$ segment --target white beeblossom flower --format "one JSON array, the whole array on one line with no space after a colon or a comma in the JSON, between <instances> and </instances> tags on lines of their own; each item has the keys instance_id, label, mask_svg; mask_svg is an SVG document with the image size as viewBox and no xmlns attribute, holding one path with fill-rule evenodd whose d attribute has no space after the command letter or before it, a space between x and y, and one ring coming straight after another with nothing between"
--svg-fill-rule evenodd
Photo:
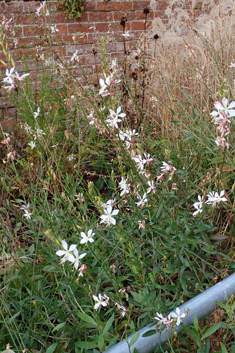
<instances>
[{"instance_id":1,"label":"white beeblossom flower","mask_svg":"<svg viewBox=\"0 0 235 353\"><path fill-rule=\"evenodd\" d=\"M183 312L180 316L180 309L178 308L176 308L176 313L174 312L172 312L169 314L170 318L177 319L176 322L176 326L179 326L181 321L182 321L181 319L185 318L187 314Z\"/></svg>"},{"instance_id":2,"label":"white beeblossom flower","mask_svg":"<svg viewBox=\"0 0 235 353\"><path fill-rule=\"evenodd\" d=\"M77 54L78 54L78 50L76 50L73 54L70 60L70 62L73 62L74 60L78 62L79 62L79 58Z\"/></svg>"},{"instance_id":3,"label":"white beeblossom flower","mask_svg":"<svg viewBox=\"0 0 235 353\"><path fill-rule=\"evenodd\" d=\"M81 236L82 238L80 242L80 244L87 244L89 241L90 243L94 242L93 235L94 237L95 233L91 233L94 231L92 229L88 230L87 236L84 232L81 232Z\"/></svg>"},{"instance_id":4,"label":"white beeblossom flower","mask_svg":"<svg viewBox=\"0 0 235 353\"><path fill-rule=\"evenodd\" d=\"M193 214L193 216L195 216L199 213L202 213L203 209L203 201L204 197L199 195L198 196L198 201L200 202L195 202L193 205L195 209L196 207L196 211Z\"/></svg>"},{"instance_id":5,"label":"white beeblossom flower","mask_svg":"<svg viewBox=\"0 0 235 353\"><path fill-rule=\"evenodd\" d=\"M53 25L49 28L51 29L51 33L55 33L60 31L57 29L57 25Z\"/></svg>"},{"instance_id":6,"label":"white beeblossom flower","mask_svg":"<svg viewBox=\"0 0 235 353\"><path fill-rule=\"evenodd\" d=\"M121 35L125 37L125 38L130 37L130 31L124 31L126 32Z\"/></svg>"},{"instance_id":7,"label":"white beeblossom flower","mask_svg":"<svg viewBox=\"0 0 235 353\"><path fill-rule=\"evenodd\" d=\"M40 112L41 111L39 107L38 107L36 112L33 113L35 119L39 116Z\"/></svg>"},{"instance_id":8,"label":"white beeblossom flower","mask_svg":"<svg viewBox=\"0 0 235 353\"><path fill-rule=\"evenodd\" d=\"M159 327L160 329L162 324L166 325L167 328L170 325L173 320L171 318L169 314L167 318L167 315L166 317L162 317L164 316L160 313L156 312L156 314L157 316L153 318L158 321Z\"/></svg>"},{"instance_id":9,"label":"white beeblossom flower","mask_svg":"<svg viewBox=\"0 0 235 353\"><path fill-rule=\"evenodd\" d=\"M218 203L222 201L226 202L228 198L224 197L225 192L223 189L220 193L219 195L218 192L213 191L208 193L207 198L208 196L208 200L204 203L215 205L214 206Z\"/></svg>"},{"instance_id":10,"label":"white beeblossom flower","mask_svg":"<svg viewBox=\"0 0 235 353\"><path fill-rule=\"evenodd\" d=\"M97 310L99 310L97 309L101 306L106 307L108 305L109 297L104 294L104 295L103 297L100 293L98 296L98 297L94 295L93 296L94 301L98 302L94 305L94 309Z\"/></svg>"},{"instance_id":11,"label":"white beeblossom flower","mask_svg":"<svg viewBox=\"0 0 235 353\"><path fill-rule=\"evenodd\" d=\"M110 86L111 82L111 76L109 76L105 78L105 80L101 78L99 81L100 87L101 87L99 91L99 93L101 96L105 96L109 95L109 91L108 93L107 88Z\"/></svg>"},{"instance_id":12,"label":"white beeblossom flower","mask_svg":"<svg viewBox=\"0 0 235 353\"><path fill-rule=\"evenodd\" d=\"M79 254L78 250L76 249L78 248L74 248L73 253L75 257L74 262L74 268L77 269L78 269L80 263L80 259L84 258L86 255L86 253L84 253L80 255Z\"/></svg>"},{"instance_id":13,"label":"white beeblossom flower","mask_svg":"<svg viewBox=\"0 0 235 353\"><path fill-rule=\"evenodd\" d=\"M102 219L100 223L105 223L107 225L113 224L114 226L116 223L116 222L115 218L111 217L117 215L119 212L120 211L116 209L114 210L113 211L112 206L109 205L108 207L104 209L104 215L101 215L100 218Z\"/></svg>"},{"instance_id":14,"label":"white beeblossom flower","mask_svg":"<svg viewBox=\"0 0 235 353\"><path fill-rule=\"evenodd\" d=\"M32 149L36 147L36 143L33 141L32 141L29 143L28 144L31 148Z\"/></svg>"},{"instance_id":15,"label":"white beeblossom flower","mask_svg":"<svg viewBox=\"0 0 235 353\"><path fill-rule=\"evenodd\" d=\"M152 190L154 194L155 192L156 194L157 190L154 184L154 181L149 181L146 183L150 186L149 187L147 190L147 194L151 192Z\"/></svg>"},{"instance_id":16,"label":"white beeblossom flower","mask_svg":"<svg viewBox=\"0 0 235 353\"><path fill-rule=\"evenodd\" d=\"M223 97L222 102L222 103L218 101L214 102L214 106L217 110L210 113L210 115L214 117L219 115L221 111L222 112L223 112L230 117L234 117L235 115L235 110L232 108L235 108L235 101L234 101L229 104L229 102L227 98Z\"/></svg>"},{"instance_id":17,"label":"white beeblossom flower","mask_svg":"<svg viewBox=\"0 0 235 353\"><path fill-rule=\"evenodd\" d=\"M229 67L232 67L230 68L235 67L235 63L232 63L232 61Z\"/></svg>"},{"instance_id":18,"label":"white beeblossom flower","mask_svg":"<svg viewBox=\"0 0 235 353\"><path fill-rule=\"evenodd\" d=\"M138 195L137 194L137 198L141 201L136 202L136 205L142 207L143 207L148 200L146 197L146 193L144 193L143 197L142 197Z\"/></svg>"},{"instance_id":19,"label":"white beeblossom flower","mask_svg":"<svg viewBox=\"0 0 235 353\"><path fill-rule=\"evenodd\" d=\"M67 261L74 263L75 262L75 258L73 254L70 253L72 252L76 249L77 245L73 244L68 249L68 245L66 241L64 240L62 240L62 248L65 250L58 250L55 255L62 256L64 257L61 259L61 263L65 263Z\"/></svg>"},{"instance_id":20,"label":"white beeblossom flower","mask_svg":"<svg viewBox=\"0 0 235 353\"><path fill-rule=\"evenodd\" d=\"M119 186L121 190L120 196L124 196L123 195L130 192L130 184L128 184L128 180L123 178L122 176L121 182L120 180Z\"/></svg>"},{"instance_id":21,"label":"white beeblossom flower","mask_svg":"<svg viewBox=\"0 0 235 353\"><path fill-rule=\"evenodd\" d=\"M138 167L138 169L143 170L144 170L144 165L146 164L146 160L142 158L142 157L140 154L136 157L131 158L137 163Z\"/></svg>"},{"instance_id":22,"label":"white beeblossom flower","mask_svg":"<svg viewBox=\"0 0 235 353\"><path fill-rule=\"evenodd\" d=\"M118 126L117 123L122 121L120 120L126 116L126 114L125 113L121 113L121 107L119 106L116 113L112 109L108 110L110 111L110 116L109 114L110 119L108 119L107 118L106 123L112 127L116 127L118 130Z\"/></svg>"}]
</instances>

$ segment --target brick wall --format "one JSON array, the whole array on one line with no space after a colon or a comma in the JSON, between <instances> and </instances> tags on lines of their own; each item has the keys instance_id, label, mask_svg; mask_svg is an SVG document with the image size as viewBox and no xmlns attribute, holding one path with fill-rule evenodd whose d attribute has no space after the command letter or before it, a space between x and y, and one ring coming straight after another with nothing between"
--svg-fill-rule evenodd
<instances>
[{"instance_id":1,"label":"brick wall","mask_svg":"<svg viewBox=\"0 0 235 353\"><path fill-rule=\"evenodd\" d=\"M165 0L153 0L149 1L135 0L118 1L112 0L105 2L102 0L85 0L84 11L81 18L77 19L68 19L62 8L57 9L55 1L47 0L47 7L50 11L50 17L51 25L56 24L58 32L52 35L53 50L63 54L66 59L70 58L76 50L85 71L90 74L95 71L94 62L94 56L92 53L92 48L98 48L97 37L94 31L94 27L98 32L98 36L105 36L110 40L107 46L107 51L109 58L116 57L123 52L123 39L122 34L123 28L120 24L121 17L126 15L127 19L126 30L130 31L129 45L133 45L138 39L145 28L145 15L143 12L144 8L149 8L150 12L147 16L146 30L150 30L154 18L160 17L167 23L167 17L164 11L169 3ZM46 26L41 18L36 15L36 11L39 7L42 1L18 0L0 0L0 17L8 20L12 18L10 23L11 29L6 31L9 45L18 73L23 72L25 65L24 61L27 60L27 65L29 73L32 78L36 75L37 62L36 58L37 52L36 46L40 46L42 55L46 50L47 44L42 35L42 29ZM15 116L15 110L2 88L0 94L0 114L0 121L8 119ZM6 61L2 51L0 51L0 60ZM5 71L5 67L0 64L0 68L3 76ZM187 1L187 6L190 7L190 1ZM62 47L57 43L63 43Z\"/></svg>"}]
</instances>

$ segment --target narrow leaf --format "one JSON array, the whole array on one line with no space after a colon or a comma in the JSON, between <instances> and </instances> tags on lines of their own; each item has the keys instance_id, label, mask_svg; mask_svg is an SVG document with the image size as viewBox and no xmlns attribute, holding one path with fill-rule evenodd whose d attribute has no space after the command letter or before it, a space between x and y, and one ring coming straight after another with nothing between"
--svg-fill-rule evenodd
<instances>
[{"instance_id":1,"label":"narrow leaf","mask_svg":"<svg viewBox=\"0 0 235 353\"><path fill-rule=\"evenodd\" d=\"M65 326L66 322L63 322L59 324L51 331L53 332L57 330L59 330Z\"/></svg>"},{"instance_id":2,"label":"narrow leaf","mask_svg":"<svg viewBox=\"0 0 235 353\"><path fill-rule=\"evenodd\" d=\"M139 337L140 333L138 333L131 339L130 343L130 347L135 344Z\"/></svg>"},{"instance_id":3,"label":"narrow leaf","mask_svg":"<svg viewBox=\"0 0 235 353\"><path fill-rule=\"evenodd\" d=\"M87 314L78 312L77 315L84 321L95 327L97 327L98 326L96 322L88 315Z\"/></svg>"},{"instance_id":4,"label":"narrow leaf","mask_svg":"<svg viewBox=\"0 0 235 353\"><path fill-rule=\"evenodd\" d=\"M53 353L58 345L58 343L55 343L51 345L46 351L46 353Z\"/></svg>"},{"instance_id":5,"label":"narrow leaf","mask_svg":"<svg viewBox=\"0 0 235 353\"><path fill-rule=\"evenodd\" d=\"M153 335L156 334L156 330L149 330L151 331L146 331L148 332L144 333L142 337L148 337Z\"/></svg>"},{"instance_id":6,"label":"narrow leaf","mask_svg":"<svg viewBox=\"0 0 235 353\"><path fill-rule=\"evenodd\" d=\"M114 313L107 322L105 326L103 331L102 336L106 336L105 335L108 331L112 324L114 320Z\"/></svg>"},{"instance_id":7,"label":"narrow leaf","mask_svg":"<svg viewBox=\"0 0 235 353\"><path fill-rule=\"evenodd\" d=\"M214 325L208 329L202 337L201 339L203 340L204 339L210 336L211 335L221 327L221 323L218 323Z\"/></svg>"}]
</instances>

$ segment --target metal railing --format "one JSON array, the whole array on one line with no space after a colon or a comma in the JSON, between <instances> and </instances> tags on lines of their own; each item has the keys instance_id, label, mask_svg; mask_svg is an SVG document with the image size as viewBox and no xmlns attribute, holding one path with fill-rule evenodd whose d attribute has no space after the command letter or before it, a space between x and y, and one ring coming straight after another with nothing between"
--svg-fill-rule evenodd
<instances>
[{"instance_id":1,"label":"metal railing","mask_svg":"<svg viewBox=\"0 0 235 353\"><path fill-rule=\"evenodd\" d=\"M229 298L233 295L235 295L235 273L222 281L216 284L212 287L206 290L192 299L188 301L179 307L181 313L189 309L188 315L184 319L183 324L186 326L193 324L194 312L197 316L198 321L215 310L217 301L224 303ZM183 327L179 326L175 328L170 333L169 330L165 329L160 333L159 332L148 337L142 337L145 333L156 328L157 328L157 324L153 325L149 325L128 337L128 338L107 349L104 353L132 353L136 348L139 353L151 353L158 347L169 339L174 332L180 333L183 329ZM131 339L137 334L139 334L138 340L130 347Z\"/></svg>"}]
</instances>

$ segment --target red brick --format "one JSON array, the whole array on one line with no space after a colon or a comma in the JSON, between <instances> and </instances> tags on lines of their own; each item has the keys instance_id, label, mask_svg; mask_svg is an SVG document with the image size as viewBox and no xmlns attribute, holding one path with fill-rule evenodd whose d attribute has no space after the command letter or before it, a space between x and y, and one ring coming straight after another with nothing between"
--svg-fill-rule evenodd
<instances>
[{"instance_id":1,"label":"red brick","mask_svg":"<svg viewBox=\"0 0 235 353\"><path fill-rule=\"evenodd\" d=\"M84 45L80 45L66 46L66 55L71 56L72 56L75 51L77 51L78 55L86 54L92 51L91 50L91 49L89 45L85 44Z\"/></svg>"},{"instance_id":2,"label":"red brick","mask_svg":"<svg viewBox=\"0 0 235 353\"><path fill-rule=\"evenodd\" d=\"M103 12L98 11L94 12L90 12L89 15L89 22L112 22L113 20L113 12Z\"/></svg>"},{"instance_id":3,"label":"red brick","mask_svg":"<svg viewBox=\"0 0 235 353\"><path fill-rule=\"evenodd\" d=\"M14 17L14 24L19 25L27 25L35 23L35 16L32 14L15 14Z\"/></svg>"},{"instance_id":4,"label":"red brick","mask_svg":"<svg viewBox=\"0 0 235 353\"><path fill-rule=\"evenodd\" d=\"M134 11L126 11L125 13L115 12L114 13L114 21L119 21L119 23L123 15L125 14L127 18L127 23L132 20L135 20L136 18L136 12Z\"/></svg>"},{"instance_id":5,"label":"red brick","mask_svg":"<svg viewBox=\"0 0 235 353\"><path fill-rule=\"evenodd\" d=\"M93 29L89 28L91 27L91 24L86 24L74 23L72 24L68 24L68 33L81 33L86 32L84 33L89 33L93 32Z\"/></svg>"},{"instance_id":6,"label":"red brick","mask_svg":"<svg viewBox=\"0 0 235 353\"><path fill-rule=\"evenodd\" d=\"M160 0L162 1L157 1L157 10L164 10L168 8L169 4L169 2L165 0Z\"/></svg>"},{"instance_id":7,"label":"red brick","mask_svg":"<svg viewBox=\"0 0 235 353\"><path fill-rule=\"evenodd\" d=\"M27 26L24 26L23 29L23 35L28 37L29 36L40 36L40 35L42 32L42 28L41 28L37 25L31 25Z\"/></svg>"},{"instance_id":8,"label":"red brick","mask_svg":"<svg viewBox=\"0 0 235 353\"><path fill-rule=\"evenodd\" d=\"M133 10L142 10L143 12L144 8L149 7L147 8L151 9L150 3L151 5L150 1L134 1L133 4Z\"/></svg>"},{"instance_id":9,"label":"red brick","mask_svg":"<svg viewBox=\"0 0 235 353\"><path fill-rule=\"evenodd\" d=\"M145 20L146 16L143 12L144 11L137 11L135 12L136 14L136 20ZM154 12L150 10L150 12L147 16L147 21L150 20L152 20L154 17Z\"/></svg>"},{"instance_id":10,"label":"red brick","mask_svg":"<svg viewBox=\"0 0 235 353\"><path fill-rule=\"evenodd\" d=\"M114 2L108 1L110 2L98 2L97 5L97 10L100 11L120 11L121 9L121 3L119 2Z\"/></svg>"},{"instance_id":11,"label":"red brick","mask_svg":"<svg viewBox=\"0 0 235 353\"><path fill-rule=\"evenodd\" d=\"M18 0L20 1L18 1L12 1L5 4L5 7L4 4L1 4L0 7L0 12L3 8L3 12L8 13L23 13L23 1Z\"/></svg>"},{"instance_id":12,"label":"red brick","mask_svg":"<svg viewBox=\"0 0 235 353\"><path fill-rule=\"evenodd\" d=\"M63 23L84 23L88 22L88 14L87 10L86 12L84 11L81 18L75 18L69 19L67 15L68 14L66 14L62 12L58 12L58 11L53 14L52 15L52 21L54 24Z\"/></svg>"},{"instance_id":13,"label":"red brick","mask_svg":"<svg viewBox=\"0 0 235 353\"><path fill-rule=\"evenodd\" d=\"M74 41L73 36L74 35L58 35L58 41L59 43L63 43L63 45L68 44L83 44L87 43L87 35L82 36L78 35Z\"/></svg>"},{"instance_id":14,"label":"red brick","mask_svg":"<svg viewBox=\"0 0 235 353\"><path fill-rule=\"evenodd\" d=\"M121 2L121 10L124 11L131 11L132 9L132 2L130 1L128 2Z\"/></svg>"},{"instance_id":15,"label":"red brick","mask_svg":"<svg viewBox=\"0 0 235 353\"><path fill-rule=\"evenodd\" d=\"M25 2L24 0L24 11L26 13L35 13L40 6L40 2L36 1L29 1ZM23 11L19 11L22 12L23 12Z\"/></svg>"},{"instance_id":16,"label":"red brick","mask_svg":"<svg viewBox=\"0 0 235 353\"><path fill-rule=\"evenodd\" d=\"M89 11L96 11L96 2L94 1L90 1L86 0L84 4L84 10L82 15L83 17L84 12Z\"/></svg>"},{"instance_id":17,"label":"red brick","mask_svg":"<svg viewBox=\"0 0 235 353\"><path fill-rule=\"evenodd\" d=\"M138 21L140 22L135 21L137 22L131 22L131 31L139 31L144 30L144 25L145 27L144 21ZM150 28L151 27L151 23L149 20L146 25L146 28Z\"/></svg>"}]
</instances>

